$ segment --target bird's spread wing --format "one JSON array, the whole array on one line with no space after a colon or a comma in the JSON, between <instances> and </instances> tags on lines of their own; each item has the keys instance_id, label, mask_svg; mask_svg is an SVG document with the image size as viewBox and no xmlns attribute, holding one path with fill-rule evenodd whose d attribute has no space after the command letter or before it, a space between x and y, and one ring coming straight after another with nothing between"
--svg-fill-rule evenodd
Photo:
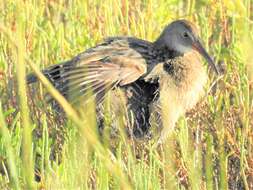
<instances>
[{"instance_id":1,"label":"bird's spread wing","mask_svg":"<svg viewBox=\"0 0 253 190\"><path fill-rule=\"evenodd\" d=\"M73 60L61 64L55 65L43 71L45 75L60 92L63 95L72 103L74 103L82 97L85 97L92 92L98 100L101 101L105 94L107 92L115 86L123 86L135 81L147 72L147 66L145 61L140 54L128 46L128 42L123 40L118 40L108 43L104 43L94 48L92 48L74 58ZM34 82L36 78L33 74L28 77L28 82Z\"/></svg>"}]
</instances>

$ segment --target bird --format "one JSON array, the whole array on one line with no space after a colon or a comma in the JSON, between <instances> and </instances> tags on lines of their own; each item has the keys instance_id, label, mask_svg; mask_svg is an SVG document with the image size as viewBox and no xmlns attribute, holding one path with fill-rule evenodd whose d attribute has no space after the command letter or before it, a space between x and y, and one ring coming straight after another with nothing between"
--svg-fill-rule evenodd
<instances>
[{"instance_id":1,"label":"bird","mask_svg":"<svg viewBox=\"0 0 253 190\"><path fill-rule=\"evenodd\" d=\"M197 27L191 22L184 19L180 19L169 23L155 41L152 42L134 37L123 36L109 37L97 45L88 49L69 60L46 68L42 72L59 92L73 105L79 106L86 102L93 97L96 104L97 122L99 130L102 135L106 121L104 117L106 110L104 104L106 97L109 97L110 103L109 107L111 120L112 133L117 133L118 127L120 123L119 115L123 114L123 122L128 136L137 139L148 139L156 138L158 142L164 142L170 132L174 127L178 119L187 111L194 107L204 94L204 87L208 79L208 75L205 66L202 61L201 56L204 58L218 76L219 72L214 62L202 44ZM32 73L27 76L28 85L37 81L37 76Z\"/></svg>"}]
</instances>

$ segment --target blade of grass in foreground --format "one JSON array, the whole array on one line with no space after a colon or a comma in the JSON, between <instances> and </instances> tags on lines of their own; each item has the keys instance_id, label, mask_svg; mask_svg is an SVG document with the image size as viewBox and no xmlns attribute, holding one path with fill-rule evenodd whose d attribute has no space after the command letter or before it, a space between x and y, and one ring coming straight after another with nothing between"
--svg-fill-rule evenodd
<instances>
[{"instance_id":1,"label":"blade of grass in foreground","mask_svg":"<svg viewBox=\"0 0 253 190\"><path fill-rule=\"evenodd\" d=\"M79 118L77 113L76 112L63 96L57 91L47 79L41 72L32 62L28 60L28 63L38 78L46 88L49 92L62 107L66 113L69 118L76 124L80 131L81 137L87 139L88 143L96 150L96 152L99 156L104 162L105 166L119 179L121 184L121 188L126 189L131 189L130 185L127 178L123 172L118 162L113 163L111 160L107 155L109 150L106 150L102 145L97 138L97 136L94 130L93 130L89 127Z\"/></svg>"},{"instance_id":2,"label":"blade of grass in foreground","mask_svg":"<svg viewBox=\"0 0 253 190\"><path fill-rule=\"evenodd\" d=\"M24 53L25 55L25 16L22 10L19 8L24 6L24 2L20 2L18 7L17 8L16 12L17 22L17 30L16 34L17 46L17 59L16 64L17 76L18 90L19 100L21 119L21 126L23 127L22 144L22 168L23 174L25 178L25 185L27 189L33 189L34 187L34 174L33 176L34 168L32 156L32 145L31 126L29 120L29 112L27 102L26 85L25 62Z\"/></svg>"},{"instance_id":3,"label":"blade of grass in foreground","mask_svg":"<svg viewBox=\"0 0 253 190\"><path fill-rule=\"evenodd\" d=\"M7 127L5 123L4 115L2 109L2 105L0 101L0 135L3 141L2 141L6 151L8 165L10 173L10 182L13 189L20 189L17 173L17 169L15 164L15 160L17 160L14 155L15 155L11 144L11 138Z\"/></svg>"}]
</instances>

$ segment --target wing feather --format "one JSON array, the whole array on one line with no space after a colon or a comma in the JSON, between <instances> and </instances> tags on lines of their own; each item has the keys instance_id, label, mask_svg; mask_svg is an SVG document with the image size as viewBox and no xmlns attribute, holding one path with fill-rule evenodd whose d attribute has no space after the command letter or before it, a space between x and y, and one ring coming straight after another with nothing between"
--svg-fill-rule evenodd
<instances>
[{"instance_id":1,"label":"wing feather","mask_svg":"<svg viewBox=\"0 0 253 190\"><path fill-rule=\"evenodd\" d=\"M71 60L62 64L52 66L42 72L47 76L47 77L59 91L63 95L72 103L76 103L81 98L85 97L86 101L90 90L96 98L99 103L105 94L116 86L123 86L132 83L137 80L147 72L147 65L144 58L136 51L129 47L127 40L116 40L98 46L94 48L90 49ZM31 75L31 81L34 82L34 77Z\"/></svg>"}]
</instances>

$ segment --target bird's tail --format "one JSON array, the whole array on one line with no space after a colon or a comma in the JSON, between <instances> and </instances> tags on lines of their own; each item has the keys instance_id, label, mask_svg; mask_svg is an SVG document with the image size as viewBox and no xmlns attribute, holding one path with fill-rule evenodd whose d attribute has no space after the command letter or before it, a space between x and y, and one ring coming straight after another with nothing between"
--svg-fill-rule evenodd
<instances>
[{"instance_id":1,"label":"bird's tail","mask_svg":"<svg viewBox=\"0 0 253 190\"><path fill-rule=\"evenodd\" d=\"M68 93L64 92L68 90L67 84L68 80L64 78L66 78L66 72L74 66L74 62L72 61L68 61L62 63L51 66L43 70L42 71L42 72L44 75L59 92L66 98L67 98L67 94ZM47 93L44 98L44 99L47 103L51 103L51 104L56 111L60 112L62 111L60 107L48 93ZM30 84L38 82L38 77L33 73L31 73L26 76L26 80L27 84Z\"/></svg>"},{"instance_id":2,"label":"bird's tail","mask_svg":"<svg viewBox=\"0 0 253 190\"><path fill-rule=\"evenodd\" d=\"M42 72L47 78L54 86L57 84L59 78L61 78L63 73L67 71L65 70L70 70L68 69L74 66L74 65L72 61L68 61L66 62L65 62L51 66L43 70L42 71ZM31 73L27 75L26 80L27 84L29 84L37 82L38 80L37 76L33 73Z\"/></svg>"}]
</instances>

